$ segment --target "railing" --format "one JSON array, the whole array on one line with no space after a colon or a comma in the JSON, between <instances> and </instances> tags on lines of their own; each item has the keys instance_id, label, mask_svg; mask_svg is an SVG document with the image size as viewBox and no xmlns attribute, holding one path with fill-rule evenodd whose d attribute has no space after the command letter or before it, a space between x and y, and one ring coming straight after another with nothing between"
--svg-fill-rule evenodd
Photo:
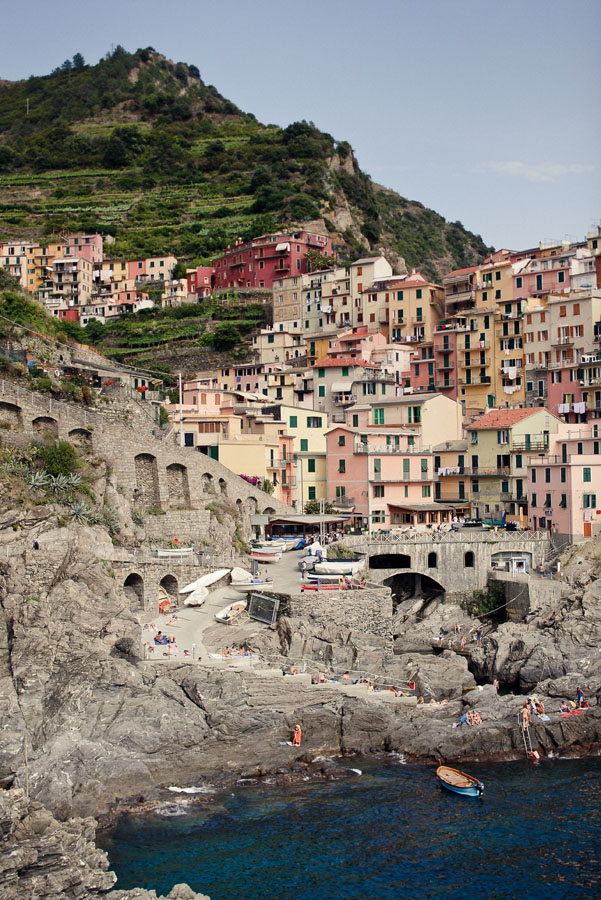
<instances>
[{"instance_id":1,"label":"railing","mask_svg":"<svg viewBox=\"0 0 601 900\"><path fill-rule=\"evenodd\" d=\"M341 497L337 497L331 501L332 505L336 507L345 508L351 507L355 505L355 501L353 497L349 497L345 495Z\"/></svg>"},{"instance_id":2,"label":"railing","mask_svg":"<svg viewBox=\"0 0 601 900\"><path fill-rule=\"evenodd\" d=\"M455 367L450 361L447 363L436 363L435 368L438 370L451 370L455 368Z\"/></svg>"},{"instance_id":3,"label":"railing","mask_svg":"<svg viewBox=\"0 0 601 900\"><path fill-rule=\"evenodd\" d=\"M354 453L363 454L379 455L392 454L398 455L413 454L425 454L430 452L430 447L425 448L410 446L412 447L400 447L392 445L372 445L358 441L354 446Z\"/></svg>"},{"instance_id":4,"label":"railing","mask_svg":"<svg viewBox=\"0 0 601 900\"><path fill-rule=\"evenodd\" d=\"M337 394L332 397L334 405L351 405L355 403L356 399L353 394Z\"/></svg>"},{"instance_id":5,"label":"railing","mask_svg":"<svg viewBox=\"0 0 601 900\"><path fill-rule=\"evenodd\" d=\"M476 478L490 476L506 476L510 475L510 467L471 467L449 466L450 467L443 467L454 470L442 473L436 472L434 477L436 479L450 477L468 476Z\"/></svg>"},{"instance_id":6,"label":"railing","mask_svg":"<svg viewBox=\"0 0 601 900\"><path fill-rule=\"evenodd\" d=\"M291 459L281 459L277 458L279 459L274 459L269 462L267 467L272 468L285 469L288 465L293 463Z\"/></svg>"},{"instance_id":7,"label":"railing","mask_svg":"<svg viewBox=\"0 0 601 900\"><path fill-rule=\"evenodd\" d=\"M366 381L385 382L394 383L396 379L394 373L379 371L375 371L365 370L363 373L356 381L361 382Z\"/></svg>"},{"instance_id":8,"label":"railing","mask_svg":"<svg viewBox=\"0 0 601 900\"><path fill-rule=\"evenodd\" d=\"M487 385L491 384L491 376L474 377L469 381L460 379L460 384L464 385L465 387L483 385Z\"/></svg>"},{"instance_id":9,"label":"railing","mask_svg":"<svg viewBox=\"0 0 601 900\"><path fill-rule=\"evenodd\" d=\"M501 532L495 534L491 532L479 532L461 528L457 531L437 532L400 533L403 526L394 526L399 528L399 533L395 534L385 532L379 535L366 534L360 535L345 535L341 542L344 546L353 547L365 547L366 545L395 544L470 543L497 543L531 541L547 542L550 538L548 532L544 531L531 532L527 531Z\"/></svg>"},{"instance_id":10,"label":"railing","mask_svg":"<svg viewBox=\"0 0 601 900\"><path fill-rule=\"evenodd\" d=\"M445 292L445 303L459 303L473 301L475 300L475 292L474 288L469 290L466 290L454 292Z\"/></svg>"},{"instance_id":11,"label":"railing","mask_svg":"<svg viewBox=\"0 0 601 900\"><path fill-rule=\"evenodd\" d=\"M454 380L450 380L446 382L436 382L436 389L438 390L453 389L455 385Z\"/></svg>"},{"instance_id":12,"label":"railing","mask_svg":"<svg viewBox=\"0 0 601 900\"><path fill-rule=\"evenodd\" d=\"M511 444L511 452L519 452L531 450L536 451L547 451L549 448L549 444L548 440L542 439L537 439L528 441L524 440L513 440Z\"/></svg>"}]
</instances>

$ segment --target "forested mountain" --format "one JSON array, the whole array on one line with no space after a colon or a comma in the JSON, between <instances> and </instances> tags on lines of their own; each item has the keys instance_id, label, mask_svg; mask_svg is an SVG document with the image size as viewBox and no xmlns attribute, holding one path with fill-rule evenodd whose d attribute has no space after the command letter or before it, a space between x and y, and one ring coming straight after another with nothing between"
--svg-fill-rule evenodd
<instances>
[{"instance_id":1,"label":"forested mountain","mask_svg":"<svg viewBox=\"0 0 601 900\"><path fill-rule=\"evenodd\" d=\"M351 259L369 252L384 251L398 269L415 266L431 276L481 260L489 248L459 223L449 223L435 212L373 183L361 170L349 144L317 129L312 123L296 122L285 128L260 124L252 114L243 112L211 86L204 83L196 66L170 62L150 47L131 54L119 47L96 65L89 67L78 53L49 75L16 82L0 82L0 239L20 236L37 239L70 230L96 230L115 237L110 255L132 257L170 252L190 262L208 258L238 237L247 238L288 223L312 223L312 229L324 228L331 234L343 258Z\"/></svg>"}]
</instances>

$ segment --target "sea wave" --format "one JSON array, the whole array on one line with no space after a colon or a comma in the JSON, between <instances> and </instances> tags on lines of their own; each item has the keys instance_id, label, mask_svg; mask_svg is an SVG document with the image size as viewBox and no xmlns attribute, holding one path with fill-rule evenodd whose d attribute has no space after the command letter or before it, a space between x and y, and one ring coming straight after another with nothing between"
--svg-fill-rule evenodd
<instances>
[{"instance_id":1,"label":"sea wave","mask_svg":"<svg viewBox=\"0 0 601 900\"><path fill-rule=\"evenodd\" d=\"M216 793L216 789L210 786L198 786L182 787L173 785L167 787L167 790L178 793L197 794L212 794Z\"/></svg>"}]
</instances>

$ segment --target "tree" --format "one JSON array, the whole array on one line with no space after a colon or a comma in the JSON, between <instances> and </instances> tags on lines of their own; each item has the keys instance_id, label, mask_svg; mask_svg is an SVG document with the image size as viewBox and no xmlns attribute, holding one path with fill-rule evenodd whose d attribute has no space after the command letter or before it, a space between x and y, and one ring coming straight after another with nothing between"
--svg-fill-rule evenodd
<instances>
[{"instance_id":1,"label":"tree","mask_svg":"<svg viewBox=\"0 0 601 900\"><path fill-rule=\"evenodd\" d=\"M217 350L228 350L241 343L242 337L238 329L230 323L220 323L215 329L211 337L211 345Z\"/></svg>"},{"instance_id":2,"label":"tree","mask_svg":"<svg viewBox=\"0 0 601 900\"><path fill-rule=\"evenodd\" d=\"M184 263L179 262L173 267L172 278L176 280L186 277L186 267Z\"/></svg>"},{"instance_id":3,"label":"tree","mask_svg":"<svg viewBox=\"0 0 601 900\"><path fill-rule=\"evenodd\" d=\"M305 515L319 515L320 511L320 500L310 500L305 504L304 511ZM328 501L326 501L325 506L324 513L329 515L335 513L336 511L335 507Z\"/></svg>"},{"instance_id":4,"label":"tree","mask_svg":"<svg viewBox=\"0 0 601 900\"><path fill-rule=\"evenodd\" d=\"M63 62L63 63L61 67L61 71L66 73L70 72L72 68L72 64L70 60L68 59Z\"/></svg>"},{"instance_id":5,"label":"tree","mask_svg":"<svg viewBox=\"0 0 601 900\"><path fill-rule=\"evenodd\" d=\"M79 465L78 460L77 453L74 447L66 441L62 440L37 448L37 458L44 463L44 467L49 474L55 477L59 475L69 475L75 472Z\"/></svg>"},{"instance_id":6,"label":"tree","mask_svg":"<svg viewBox=\"0 0 601 900\"><path fill-rule=\"evenodd\" d=\"M314 249L310 249L305 253L304 257L311 265L312 270L319 270L333 267L337 265L337 261L336 257L325 255Z\"/></svg>"},{"instance_id":7,"label":"tree","mask_svg":"<svg viewBox=\"0 0 601 900\"><path fill-rule=\"evenodd\" d=\"M77 53L73 55L72 63L73 69L78 71L82 70L85 66L85 59L81 53Z\"/></svg>"}]
</instances>

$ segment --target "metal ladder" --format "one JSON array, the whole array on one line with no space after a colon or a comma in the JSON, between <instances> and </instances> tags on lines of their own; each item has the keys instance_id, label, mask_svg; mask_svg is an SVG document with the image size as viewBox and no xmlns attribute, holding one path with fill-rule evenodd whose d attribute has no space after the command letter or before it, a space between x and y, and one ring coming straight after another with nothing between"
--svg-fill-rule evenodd
<instances>
[{"instance_id":1,"label":"metal ladder","mask_svg":"<svg viewBox=\"0 0 601 900\"><path fill-rule=\"evenodd\" d=\"M520 725L523 741L524 746L526 754L529 758L533 758L534 755L529 727L527 724L525 728L520 720Z\"/></svg>"}]
</instances>

